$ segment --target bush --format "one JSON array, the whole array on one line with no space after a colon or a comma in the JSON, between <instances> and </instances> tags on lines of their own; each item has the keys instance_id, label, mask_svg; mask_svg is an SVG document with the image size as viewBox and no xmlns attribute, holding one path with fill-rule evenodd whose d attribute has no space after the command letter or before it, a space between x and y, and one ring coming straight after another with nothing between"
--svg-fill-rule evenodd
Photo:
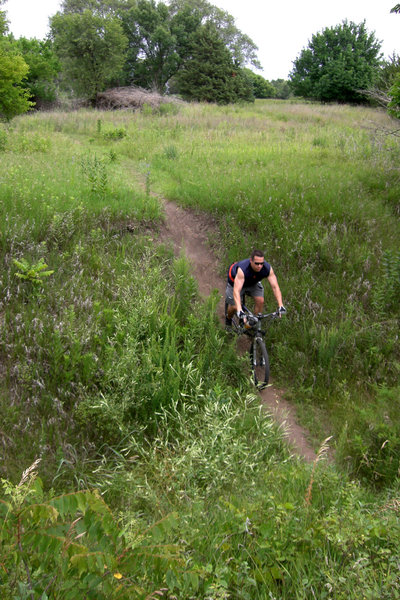
<instances>
[{"instance_id":1,"label":"bush","mask_svg":"<svg viewBox=\"0 0 400 600\"><path fill-rule=\"evenodd\" d=\"M78 597L93 598L100 600L125 600L144 597L162 584L165 577L170 571L176 575L177 567L182 563L179 547L171 545L162 547L161 543L168 532L177 525L175 515L170 515L147 530L146 534L135 531L135 544L129 544L124 533L120 530L107 505L96 491L81 491L46 499L40 479L34 475L39 460L24 472L20 484L16 486L2 479L2 495L4 499L0 499L0 514L2 518L2 526L0 530L0 545L2 549L2 568L0 572L0 593L3 600L14 598L74 600Z\"/></svg>"},{"instance_id":2,"label":"bush","mask_svg":"<svg viewBox=\"0 0 400 600\"><path fill-rule=\"evenodd\" d=\"M393 84L389 91L389 96L391 100L388 106L388 111L393 117L400 118L400 73L398 73L394 80Z\"/></svg>"}]
</instances>

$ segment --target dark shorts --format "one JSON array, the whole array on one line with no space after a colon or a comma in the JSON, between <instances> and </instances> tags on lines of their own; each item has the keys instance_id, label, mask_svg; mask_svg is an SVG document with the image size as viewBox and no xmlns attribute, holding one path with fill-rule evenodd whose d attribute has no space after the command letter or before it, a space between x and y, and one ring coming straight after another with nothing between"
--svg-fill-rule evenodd
<instances>
[{"instance_id":1,"label":"dark shorts","mask_svg":"<svg viewBox=\"0 0 400 600\"><path fill-rule=\"evenodd\" d=\"M242 288L241 293L241 299L245 294L252 297L259 297L264 298L264 289L262 283L258 282L252 286ZM228 305L234 306L235 304L233 297L233 286L228 283L226 287L225 300Z\"/></svg>"}]
</instances>

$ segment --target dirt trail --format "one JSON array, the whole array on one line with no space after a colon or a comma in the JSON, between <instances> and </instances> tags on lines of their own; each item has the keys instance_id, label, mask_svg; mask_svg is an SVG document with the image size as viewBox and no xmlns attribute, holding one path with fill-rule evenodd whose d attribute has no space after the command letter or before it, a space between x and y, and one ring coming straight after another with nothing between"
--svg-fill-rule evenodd
<instances>
[{"instance_id":1,"label":"dirt trail","mask_svg":"<svg viewBox=\"0 0 400 600\"><path fill-rule=\"evenodd\" d=\"M172 241L176 256L183 250L191 266L193 275L197 280L200 293L203 297L207 297L214 289L218 290L221 296L221 301L218 308L219 315L222 322L224 310L223 297L225 290L225 281L218 276L217 261L207 243L208 235L212 226L210 219L181 208L171 202L164 201L166 221L160 235L162 242ZM297 424L295 408L283 398L283 392L277 389L273 385L260 392L261 401L282 427L288 442L294 452L310 463L317 457L307 440L307 432Z\"/></svg>"}]
</instances>

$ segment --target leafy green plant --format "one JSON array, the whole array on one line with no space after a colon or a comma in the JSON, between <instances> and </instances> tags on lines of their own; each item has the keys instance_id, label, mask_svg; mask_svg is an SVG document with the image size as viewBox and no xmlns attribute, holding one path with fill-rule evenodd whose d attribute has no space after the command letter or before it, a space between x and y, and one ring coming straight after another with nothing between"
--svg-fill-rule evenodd
<instances>
[{"instance_id":1,"label":"leafy green plant","mask_svg":"<svg viewBox=\"0 0 400 600\"><path fill-rule=\"evenodd\" d=\"M388 110L391 115L396 118L400 118L400 75L398 72L397 75L394 77L393 84L389 91L390 102L388 106Z\"/></svg>"},{"instance_id":2,"label":"leafy green plant","mask_svg":"<svg viewBox=\"0 0 400 600\"><path fill-rule=\"evenodd\" d=\"M121 128L115 128L111 130L104 131L102 134L104 139L109 140L120 140L127 136L127 132L125 128L123 127L119 127Z\"/></svg>"},{"instance_id":3,"label":"leafy green plant","mask_svg":"<svg viewBox=\"0 0 400 600\"><path fill-rule=\"evenodd\" d=\"M383 255L382 260L381 276L374 290L373 299L374 307L380 312L390 314L398 311L400 304L400 251L396 253L390 250L386 250Z\"/></svg>"},{"instance_id":4,"label":"leafy green plant","mask_svg":"<svg viewBox=\"0 0 400 600\"><path fill-rule=\"evenodd\" d=\"M114 149L110 149L108 155L110 162L116 162L117 160L117 154Z\"/></svg>"},{"instance_id":5,"label":"leafy green plant","mask_svg":"<svg viewBox=\"0 0 400 600\"><path fill-rule=\"evenodd\" d=\"M81 158L81 168L90 186L91 192L101 197L104 197L107 189L108 181L107 167L104 161L97 158L97 156L87 156Z\"/></svg>"},{"instance_id":6,"label":"leafy green plant","mask_svg":"<svg viewBox=\"0 0 400 600\"><path fill-rule=\"evenodd\" d=\"M0 125L0 152L4 152L7 146L8 138L7 133L3 126Z\"/></svg>"},{"instance_id":7,"label":"leafy green plant","mask_svg":"<svg viewBox=\"0 0 400 600\"><path fill-rule=\"evenodd\" d=\"M143 532L130 530L130 542L119 527L107 505L96 491L80 491L46 499L41 480L35 475L40 458L25 471L19 484L15 486L5 479L1 480L3 497L0 501L0 512L2 519L0 531L1 562L0 581L1 596L6 600L17 597L32 600L55 598L62 600L72 600L77 597L94 597L105 600L143 598L163 583L165 575L171 572L176 574L184 565L179 547L173 544L163 544L164 540L177 525L176 514L169 515Z\"/></svg>"},{"instance_id":8,"label":"leafy green plant","mask_svg":"<svg viewBox=\"0 0 400 600\"><path fill-rule=\"evenodd\" d=\"M54 270L46 270L48 266L41 257L37 263L30 263L25 257L18 260L13 258L13 264L20 270L15 273L16 278L31 284L36 291L43 285L44 279L50 276L54 273Z\"/></svg>"}]
</instances>

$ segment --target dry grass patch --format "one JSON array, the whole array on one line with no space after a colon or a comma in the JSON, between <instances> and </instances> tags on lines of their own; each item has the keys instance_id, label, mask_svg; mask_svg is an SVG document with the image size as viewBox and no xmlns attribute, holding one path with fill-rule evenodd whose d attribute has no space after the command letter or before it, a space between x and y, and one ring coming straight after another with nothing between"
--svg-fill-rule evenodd
<instances>
[{"instance_id":1,"label":"dry grass patch","mask_svg":"<svg viewBox=\"0 0 400 600\"><path fill-rule=\"evenodd\" d=\"M176 98L167 97L160 94L137 87L120 87L107 90L97 95L97 108L108 110L115 110L122 109L137 110L146 105L156 110L163 104L182 103L182 101Z\"/></svg>"}]
</instances>

